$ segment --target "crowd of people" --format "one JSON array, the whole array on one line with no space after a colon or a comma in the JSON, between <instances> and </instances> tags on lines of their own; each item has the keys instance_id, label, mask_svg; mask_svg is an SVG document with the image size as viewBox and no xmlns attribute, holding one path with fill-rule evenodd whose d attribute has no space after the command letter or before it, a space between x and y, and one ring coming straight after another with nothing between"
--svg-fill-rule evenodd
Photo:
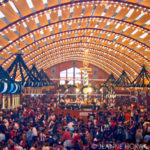
<instances>
[{"instance_id":1,"label":"crowd of people","mask_svg":"<svg viewBox=\"0 0 150 150\"><path fill-rule=\"evenodd\" d=\"M67 115L62 114L56 115L55 110L55 104L53 100L47 101L41 100L42 98L37 97L35 98L28 98L23 100L21 106L13 110L0 110L0 150L59 150L63 149L74 150L146 150L150 149L150 117L148 112L141 112L140 109L135 109L123 111L124 110L116 111L101 111L97 114L89 114L87 121L83 120L80 116L71 116L68 111Z\"/></svg>"}]
</instances>

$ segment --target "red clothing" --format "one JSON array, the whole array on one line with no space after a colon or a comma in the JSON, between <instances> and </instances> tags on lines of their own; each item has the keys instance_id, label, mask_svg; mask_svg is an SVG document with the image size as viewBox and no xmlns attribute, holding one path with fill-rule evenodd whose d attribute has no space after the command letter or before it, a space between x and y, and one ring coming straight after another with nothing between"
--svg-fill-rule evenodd
<instances>
[{"instance_id":1,"label":"red clothing","mask_svg":"<svg viewBox=\"0 0 150 150\"><path fill-rule=\"evenodd\" d=\"M69 131L65 131L62 137L62 140L72 140L71 133Z\"/></svg>"},{"instance_id":2,"label":"red clothing","mask_svg":"<svg viewBox=\"0 0 150 150\"><path fill-rule=\"evenodd\" d=\"M56 150L59 150L65 148L61 145L57 145L56 148Z\"/></svg>"},{"instance_id":3,"label":"red clothing","mask_svg":"<svg viewBox=\"0 0 150 150\"><path fill-rule=\"evenodd\" d=\"M75 135L72 141L72 142L73 147L80 138L80 135L76 135L76 137Z\"/></svg>"},{"instance_id":4,"label":"red clothing","mask_svg":"<svg viewBox=\"0 0 150 150\"><path fill-rule=\"evenodd\" d=\"M113 129L116 125L115 121L112 121L111 126Z\"/></svg>"},{"instance_id":5,"label":"red clothing","mask_svg":"<svg viewBox=\"0 0 150 150\"><path fill-rule=\"evenodd\" d=\"M130 115L131 114L127 113L125 115L126 120L129 121L130 119Z\"/></svg>"},{"instance_id":6,"label":"red clothing","mask_svg":"<svg viewBox=\"0 0 150 150\"><path fill-rule=\"evenodd\" d=\"M14 137L16 134L12 131L10 131L10 134L11 138L15 138Z\"/></svg>"}]
</instances>

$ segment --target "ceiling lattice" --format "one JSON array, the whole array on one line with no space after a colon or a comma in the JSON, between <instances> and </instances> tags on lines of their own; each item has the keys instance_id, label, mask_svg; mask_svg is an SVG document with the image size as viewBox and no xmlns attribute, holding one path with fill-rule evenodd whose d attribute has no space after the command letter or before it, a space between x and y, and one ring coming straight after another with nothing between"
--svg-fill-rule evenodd
<instances>
[{"instance_id":1,"label":"ceiling lattice","mask_svg":"<svg viewBox=\"0 0 150 150\"><path fill-rule=\"evenodd\" d=\"M15 57L15 53L19 51L24 54L23 58L30 69L35 61L38 70L43 68L44 70L58 63L71 60L78 60L82 61L84 59L104 70L109 74L113 73L116 77L120 76L124 69L132 80L135 78L144 64L149 72L150 70L150 10L149 8L150 4L149 0L93 0L11 0L4 6L0 6L0 63L4 69L7 69L13 61ZM88 50L88 55L85 56L85 50Z\"/></svg>"}]
</instances>

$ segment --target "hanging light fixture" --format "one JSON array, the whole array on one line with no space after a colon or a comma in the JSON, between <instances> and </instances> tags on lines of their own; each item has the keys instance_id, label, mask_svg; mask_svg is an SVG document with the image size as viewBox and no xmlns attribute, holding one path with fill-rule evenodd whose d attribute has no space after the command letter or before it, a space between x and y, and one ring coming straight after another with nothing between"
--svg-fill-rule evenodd
<instances>
[{"instance_id":1,"label":"hanging light fixture","mask_svg":"<svg viewBox=\"0 0 150 150\"><path fill-rule=\"evenodd\" d=\"M10 1L8 0L0 0L0 6L2 6L6 4L6 3Z\"/></svg>"}]
</instances>

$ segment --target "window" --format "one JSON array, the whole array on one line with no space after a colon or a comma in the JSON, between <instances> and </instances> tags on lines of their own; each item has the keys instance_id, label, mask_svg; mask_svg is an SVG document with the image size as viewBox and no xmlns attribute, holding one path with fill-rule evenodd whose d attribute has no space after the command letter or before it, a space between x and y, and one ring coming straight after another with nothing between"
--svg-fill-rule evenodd
<instances>
[{"instance_id":1,"label":"window","mask_svg":"<svg viewBox=\"0 0 150 150\"><path fill-rule=\"evenodd\" d=\"M64 72L63 70L60 74L60 83L61 85L65 84L66 76L66 69Z\"/></svg>"},{"instance_id":2,"label":"window","mask_svg":"<svg viewBox=\"0 0 150 150\"><path fill-rule=\"evenodd\" d=\"M76 78L75 83L79 83L80 85L81 81L81 73L80 69L76 68L75 71L75 80Z\"/></svg>"},{"instance_id":3,"label":"window","mask_svg":"<svg viewBox=\"0 0 150 150\"><path fill-rule=\"evenodd\" d=\"M80 85L81 81L81 73L80 69L75 67L76 68L71 67L73 68L70 68L66 70L60 72L60 83L61 85L65 84L65 80L67 80L69 85L74 85L72 84L79 83Z\"/></svg>"}]
</instances>

